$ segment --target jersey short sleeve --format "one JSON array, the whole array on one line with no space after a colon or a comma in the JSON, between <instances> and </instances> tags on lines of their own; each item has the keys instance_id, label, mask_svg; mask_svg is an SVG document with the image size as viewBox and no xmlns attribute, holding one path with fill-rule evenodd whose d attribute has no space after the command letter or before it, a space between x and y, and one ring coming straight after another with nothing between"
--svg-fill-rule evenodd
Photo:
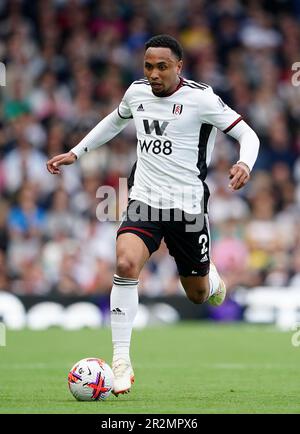
<instances>
[{"instance_id":1,"label":"jersey short sleeve","mask_svg":"<svg viewBox=\"0 0 300 434\"><path fill-rule=\"evenodd\" d=\"M212 125L216 127L225 133L229 132L234 126L242 120L242 117L236 112L223 102L221 98L213 92L212 88L208 88L203 92L202 96L200 103L200 113L201 121Z\"/></svg>"},{"instance_id":2,"label":"jersey short sleeve","mask_svg":"<svg viewBox=\"0 0 300 434\"><path fill-rule=\"evenodd\" d=\"M129 88L125 93L121 102L118 107L118 113L121 118L126 119L132 119L133 117L128 102L128 98Z\"/></svg>"}]
</instances>

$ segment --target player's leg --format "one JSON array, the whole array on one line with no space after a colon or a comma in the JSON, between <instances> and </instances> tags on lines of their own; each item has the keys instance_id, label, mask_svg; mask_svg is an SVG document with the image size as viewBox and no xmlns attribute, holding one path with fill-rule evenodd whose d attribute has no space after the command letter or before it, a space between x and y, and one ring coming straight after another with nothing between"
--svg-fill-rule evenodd
<instances>
[{"instance_id":1,"label":"player's leg","mask_svg":"<svg viewBox=\"0 0 300 434\"><path fill-rule=\"evenodd\" d=\"M195 304L201 304L205 302L209 297L210 290L209 281L208 275L204 276L180 276L180 280L188 298Z\"/></svg>"},{"instance_id":2,"label":"player's leg","mask_svg":"<svg viewBox=\"0 0 300 434\"><path fill-rule=\"evenodd\" d=\"M210 268L209 273L205 276L180 276L181 283L188 297L192 302L197 304L201 304L208 300L211 305L218 306L222 304L225 298L226 294L226 287L223 280L220 277L218 272L216 268L212 262L210 262Z\"/></svg>"},{"instance_id":3,"label":"player's leg","mask_svg":"<svg viewBox=\"0 0 300 434\"><path fill-rule=\"evenodd\" d=\"M203 303L208 300L212 305L220 305L224 301L226 293L226 288L215 267L210 261L210 236L208 218L206 213L203 219L199 218L194 221L196 225L193 231L187 230L187 224L184 220L171 222L165 226L165 240L171 254L175 259L180 277L181 282L188 298L193 302L199 304Z\"/></svg>"},{"instance_id":4,"label":"player's leg","mask_svg":"<svg viewBox=\"0 0 300 434\"><path fill-rule=\"evenodd\" d=\"M134 320L138 307L138 280L140 272L145 263L154 251L158 249L162 238L159 222L150 222L148 216L149 207L137 201L131 201L127 209L127 214L118 231L116 251L116 272L114 279L111 295L111 320L113 347L113 362L112 366L115 377L114 393L116 394L128 392L134 379L129 353L132 329ZM136 221L135 206L140 204L144 206L139 210L140 220Z\"/></svg>"},{"instance_id":5,"label":"player's leg","mask_svg":"<svg viewBox=\"0 0 300 434\"><path fill-rule=\"evenodd\" d=\"M136 235L132 233L123 233L117 238L116 255L116 273L114 276L113 285L111 293L111 318L113 353L113 359L112 366L115 378L114 391L115 395L128 392L134 380L134 375L130 360L129 351L133 324L138 308L138 278L141 270L150 255L149 251L144 242Z\"/></svg>"},{"instance_id":6,"label":"player's leg","mask_svg":"<svg viewBox=\"0 0 300 434\"><path fill-rule=\"evenodd\" d=\"M150 253L146 245L142 239L137 235L129 232L125 232L120 234L117 239L116 246L116 274L120 277L130 279L138 279L141 271L145 263L150 257Z\"/></svg>"}]
</instances>

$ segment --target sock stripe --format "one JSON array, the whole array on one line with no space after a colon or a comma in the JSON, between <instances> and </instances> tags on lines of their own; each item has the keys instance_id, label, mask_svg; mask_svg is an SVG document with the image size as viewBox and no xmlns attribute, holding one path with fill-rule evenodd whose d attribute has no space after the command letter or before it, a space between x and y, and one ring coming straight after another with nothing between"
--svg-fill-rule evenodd
<instances>
[{"instance_id":1,"label":"sock stripe","mask_svg":"<svg viewBox=\"0 0 300 434\"><path fill-rule=\"evenodd\" d=\"M138 285L139 281L135 279L128 278L124 278L114 275L113 282L115 284L121 286L134 286Z\"/></svg>"},{"instance_id":2,"label":"sock stripe","mask_svg":"<svg viewBox=\"0 0 300 434\"><path fill-rule=\"evenodd\" d=\"M137 286L137 284L133 284L127 283L128 284L124 283L114 282L113 281L114 285L118 286L122 286L126 287L124 286L128 287Z\"/></svg>"},{"instance_id":3,"label":"sock stripe","mask_svg":"<svg viewBox=\"0 0 300 434\"><path fill-rule=\"evenodd\" d=\"M129 280L129 281L136 280L138 279L136 279L123 277L119 276L115 274L114 273L114 278L126 281Z\"/></svg>"},{"instance_id":4,"label":"sock stripe","mask_svg":"<svg viewBox=\"0 0 300 434\"><path fill-rule=\"evenodd\" d=\"M138 280L133 280L135 279L129 280L125 280L114 278L113 280L121 283L125 283L134 284L138 283Z\"/></svg>"},{"instance_id":5,"label":"sock stripe","mask_svg":"<svg viewBox=\"0 0 300 434\"><path fill-rule=\"evenodd\" d=\"M138 280L136 279L125 279L127 280L120 278L114 277L114 280L118 280L117 281L129 283L134 282L138 282Z\"/></svg>"}]
</instances>

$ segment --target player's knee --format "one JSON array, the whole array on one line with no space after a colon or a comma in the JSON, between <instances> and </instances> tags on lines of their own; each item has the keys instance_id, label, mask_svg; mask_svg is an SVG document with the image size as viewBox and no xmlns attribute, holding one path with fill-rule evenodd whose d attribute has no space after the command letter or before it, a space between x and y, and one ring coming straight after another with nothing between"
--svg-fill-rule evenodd
<instances>
[{"instance_id":1,"label":"player's knee","mask_svg":"<svg viewBox=\"0 0 300 434\"><path fill-rule=\"evenodd\" d=\"M199 290L187 292L187 295L190 301L191 301L195 304L200 304L204 303L207 299L207 293L206 289L197 289Z\"/></svg>"},{"instance_id":2,"label":"player's knee","mask_svg":"<svg viewBox=\"0 0 300 434\"><path fill-rule=\"evenodd\" d=\"M132 278L137 278L138 271L138 267L137 266L133 260L127 257L121 257L117 259L116 274L121 277Z\"/></svg>"}]
</instances>

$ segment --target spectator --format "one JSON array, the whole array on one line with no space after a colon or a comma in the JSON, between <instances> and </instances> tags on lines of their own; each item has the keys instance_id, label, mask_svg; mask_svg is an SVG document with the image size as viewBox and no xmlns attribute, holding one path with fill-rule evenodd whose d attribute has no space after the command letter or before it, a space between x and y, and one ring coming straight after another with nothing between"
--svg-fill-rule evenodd
<instances>
[{"instance_id":1,"label":"spectator","mask_svg":"<svg viewBox=\"0 0 300 434\"><path fill-rule=\"evenodd\" d=\"M215 242L213 258L224 274L227 285L232 291L239 285L283 285L300 286L299 250L300 246L300 88L292 85L292 64L300 61L300 18L298 2L243 2L239 0L219 0L214 2L193 0L111 1L61 1L47 0L40 2L2 0L1 5L0 54L7 67L7 86L1 88L0 148L1 152L0 177L0 290L7 289L20 294L47 294L52 291L62 294L75 295L109 292L113 262L115 222L98 222L96 218L99 199L95 195L101 184L114 187L116 195L111 204L117 208L119 177L127 177L135 160L136 146L133 128L129 126L118 139L86 156L63 173L59 179L49 176L45 168L46 159L72 148L103 117L115 107L129 83L143 75L140 65L145 39L156 33L171 33L185 46L185 75L193 80L206 82L215 88L225 102L233 105L259 134L261 142L260 154L252 174L252 181L242 193L232 195L226 187L228 165L236 157L236 144L219 134L208 178L213 198L211 202L211 229ZM182 293L175 274L173 261L163 245L142 272L142 293L149 295Z\"/></svg>"}]
</instances>

